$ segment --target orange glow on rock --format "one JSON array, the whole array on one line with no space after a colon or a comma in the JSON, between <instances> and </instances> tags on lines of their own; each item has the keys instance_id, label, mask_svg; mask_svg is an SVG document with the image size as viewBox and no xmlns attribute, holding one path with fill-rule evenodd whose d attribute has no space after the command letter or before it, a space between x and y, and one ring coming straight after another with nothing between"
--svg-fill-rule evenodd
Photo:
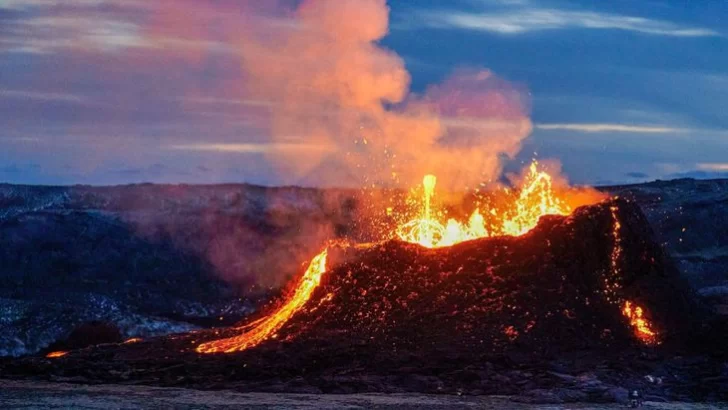
<instances>
[{"instance_id":1,"label":"orange glow on rock","mask_svg":"<svg viewBox=\"0 0 728 410\"><path fill-rule=\"evenodd\" d=\"M67 355L70 352L64 351L54 351L56 352L51 352L46 355L45 357L48 358L59 358Z\"/></svg>"},{"instance_id":2,"label":"orange glow on rock","mask_svg":"<svg viewBox=\"0 0 728 410\"><path fill-rule=\"evenodd\" d=\"M652 328L651 324L644 316L643 308L627 300L624 304L622 311L623 315L629 319L630 324L633 328L636 337L646 344L658 344L657 333Z\"/></svg>"}]
</instances>

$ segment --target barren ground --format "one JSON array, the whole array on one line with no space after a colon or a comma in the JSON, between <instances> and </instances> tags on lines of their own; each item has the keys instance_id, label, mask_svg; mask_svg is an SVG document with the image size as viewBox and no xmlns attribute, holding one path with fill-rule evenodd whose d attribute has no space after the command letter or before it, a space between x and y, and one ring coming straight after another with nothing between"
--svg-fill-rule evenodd
<instances>
[{"instance_id":1,"label":"barren ground","mask_svg":"<svg viewBox=\"0 0 728 410\"><path fill-rule=\"evenodd\" d=\"M39 382L9 381L0 380L0 407L4 409L55 409L62 408L85 409L140 409L144 408L207 409L265 409L269 408L284 409L356 409L360 408L395 409L516 409L520 410L543 409L625 409L623 404L586 404L534 405L515 403L505 396L463 396L408 394L365 394L341 395L250 393L238 393L230 391L201 391L184 389L137 386L102 385L94 386ZM675 402L669 403L646 402L643 409L667 409L707 410L728 408L728 404L692 404Z\"/></svg>"}]
</instances>

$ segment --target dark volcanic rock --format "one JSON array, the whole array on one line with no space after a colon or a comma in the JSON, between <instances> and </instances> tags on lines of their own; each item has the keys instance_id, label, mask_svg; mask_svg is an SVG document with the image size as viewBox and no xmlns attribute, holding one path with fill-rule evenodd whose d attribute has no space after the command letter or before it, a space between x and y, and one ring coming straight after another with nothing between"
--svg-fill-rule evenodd
<instances>
[{"instance_id":1,"label":"dark volcanic rock","mask_svg":"<svg viewBox=\"0 0 728 410\"><path fill-rule=\"evenodd\" d=\"M366 250L344 249L332 256L332 264L303 310L286 324L277 337L249 350L233 354L198 354L193 349L202 342L238 334L238 330L230 328L159 338L128 345L105 345L73 352L59 359L30 358L0 361L0 372L6 377L35 377L94 383L133 383L213 389L232 388L247 391L395 392L408 391L461 394L523 394L535 401L563 402L577 400L606 401L621 400L623 388L636 386L648 392L673 397L728 399L728 386L721 384L723 368L694 359L695 366L666 358L674 356L699 321L700 309L653 237L639 209L632 203L621 201L582 208L569 217L547 217L527 235L477 240L442 249L430 250L400 242L388 242ZM664 340L661 346L645 347L636 337L620 310L622 300L631 300L647 309L647 317ZM616 268L612 264L614 212L621 223L619 259ZM663 372L666 376L659 386L646 381L644 376ZM710 385L710 393L684 382L697 379ZM615 293L605 292L605 283L617 285Z\"/></svg>"},{"instance_id":2,"label":"dark volcanic rock","mask_svg":"<svg viewBox=\"0 0 728 410\"><path fill-rule=\"evenodd\" d=\"M124 340L121 332L116 325L109 323L95 321L82 324L76 328L64 339L53 343L46 349L48 352L59 351L75 350L97 345L111 343L120 343Z\"/></svg>"},{"instance_id":3,"label":"dark volcanic rock","mask_svg":"<svg viewBox=\"0 0 728 410\"><path fill-rule=\"evenodd\" d=\"M728 296L719 296L708 289L728 285L728 180L705 180L681 179L670 181L659 181L638 185L604 188L611 193L633 198L640 206L656 233L658 240L670 253L684 277L697 289L706 288L706 292L712 293L711 303L728 314Z\"/></svg>"}]
</instances>

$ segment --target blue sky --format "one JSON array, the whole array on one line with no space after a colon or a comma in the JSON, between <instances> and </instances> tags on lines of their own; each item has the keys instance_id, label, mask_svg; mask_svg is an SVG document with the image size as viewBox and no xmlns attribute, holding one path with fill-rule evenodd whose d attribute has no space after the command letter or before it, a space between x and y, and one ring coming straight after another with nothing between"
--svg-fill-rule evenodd
<instances>
[{"instance_id":1,"label":"blue sky","mask_svg":"<svg viewBox=\"0 0 728 410\"><path fill-rule=\"evenodd\" d=\"M319 156L312 147L271 141L269 128L259 122L278 107L239 86L249 73L241 73L236 29L252 20L266 22L266 36L290 28L295 0L280 0L236 10L240 2L162 1L155 5L135 0L0 0L0 182L41 184L113 184L146 181L204 183L228 182L334 184L338 181L288 176L269 156L270 146L296 152L296 156ZM399 55L411 77L411 91L421 95L459 69L487 69L525 94L532 132L518 141L521 148L504 166L511 172L533 157L558 159L571 182L594 184L635 182L679 176L715 177L728 176L728 23L728 3L721 1L621 1L597 2L512 0L390 0L389 33L378 43ZM350 21L353 30L364 22Z\"/></svg>"}]
</instances>

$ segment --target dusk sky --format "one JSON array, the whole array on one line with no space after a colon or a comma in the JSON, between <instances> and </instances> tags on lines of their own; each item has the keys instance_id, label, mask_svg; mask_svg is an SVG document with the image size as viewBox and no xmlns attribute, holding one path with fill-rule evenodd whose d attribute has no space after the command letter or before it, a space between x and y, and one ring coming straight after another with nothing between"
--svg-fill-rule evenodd
<instances>
[{"instance_id":1,"label":"dusk sky","mask_svg":"<svg viewBox=\"0 0 728 410\"><path fill-rule=\"evenodd\" d=\"M338 168L346 152L381 136L372 146L390 147L401 158L411 153L412 170L478 164L488 169L482 175L516 170L533 157L559 160L571 182L591 184L629 183L683 176L728 178L728 1L611 1L607 2L548 0L390 0L388 26L382 0L319 0L301 1L163 0L0 0L0 182L35 184L116 184L142 182L199 183L246 182L266 184L345 185L361 159ZM441 141L437 129L462 126L488 129L467 135L448 131ZM452 147L462 143L484 155L472 158ZM331 41L331 67L319 57ZM436 140L448 147L424 148ZM435 160L420 163L419 155Z\"/></svg>"}]
</instances>

